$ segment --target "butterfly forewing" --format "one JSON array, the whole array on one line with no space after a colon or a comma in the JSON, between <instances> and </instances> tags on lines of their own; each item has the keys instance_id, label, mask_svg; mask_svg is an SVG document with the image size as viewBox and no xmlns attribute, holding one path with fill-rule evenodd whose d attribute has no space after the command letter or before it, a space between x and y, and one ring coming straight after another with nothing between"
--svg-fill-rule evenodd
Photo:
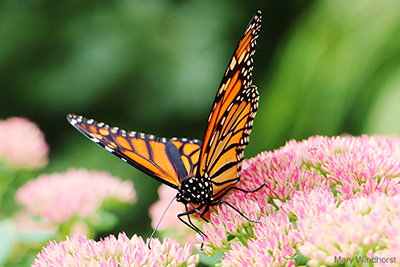
<instances>
[{"instance_id":1,"label":"butterfly forewing","mask_svg":"<svg viewBox=\"0 0 400 267\"><path fill-rule=\"evenodd\" d=\"M134 132L127 132L118 128L112 128L103 123L99 123L93 120L89 120L81 116L72 115L68 115L67 120L77 129L99 145L128 163L156 179L174 188L178 188L184 178L189 175L193 174L198 162L198 158L201 142L195 140L158 138L152 135Z\"/></svg>"},{"instance_id":2,"label":"butterfly forewing","mask_svg":"<svg viewBox=\"0 0 400 267\"><path fill-rule=\"evenodd\" d=\"M197 172L197 177L210 177L213 183L213 194L215 197L219 193L239 180L241 165L243 158L243 151L248 143L248 137L251 131L255 115L258 108L258 102L259 96L256 87L252 85L253 56L255 52L256 40L258 37L261 25L261 12L257 12L248 26L243 37L239 43L223 78L210 114L207 127L200 154L199 165Z\"/></svg>"}]
</instances>

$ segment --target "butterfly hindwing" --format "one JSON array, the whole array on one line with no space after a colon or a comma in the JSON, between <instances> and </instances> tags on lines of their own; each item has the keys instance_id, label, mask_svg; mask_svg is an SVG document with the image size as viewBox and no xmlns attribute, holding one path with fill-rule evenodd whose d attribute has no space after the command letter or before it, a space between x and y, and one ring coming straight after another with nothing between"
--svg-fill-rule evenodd
<instances>
[{"instance_id":1,"label":"butterfly hindwing","mask_svg":"<svg viewBox=\"0 0 400 267\"><path fill-rule=\"evenodd\" d=\"M257 12L248 26L234 53L223 78L215 99L213 107L208 120L208 123L200 154L199 165L197 172L197 177L210 177L213 184L213 193L214 197L239 180L241 165L243 158L243 151L249 141L249 136L258 107L258 102L259 96L256 86L252 85L253 56L255 52L256 40L258 37L261 25L261 12Z\"/></svg>"},{"instance_id":2,"label":"butterfly hindwing","mask_svg":"<svg viewBox=\"0 0 400 267\"><path fill-rule=\"evenodd\" d=\"M174 188L178 188L184 178L190 174L193 174L198 162L198 158L201 142L197 140L160 138L150 135L134 132L127 132L118 128L111 128L106 124L87 119L83 117L69 114L67 118L70 123L83 134L102 147L120 158L124 161L137 168L152 177Z\"/></svg>"}]
</instances>

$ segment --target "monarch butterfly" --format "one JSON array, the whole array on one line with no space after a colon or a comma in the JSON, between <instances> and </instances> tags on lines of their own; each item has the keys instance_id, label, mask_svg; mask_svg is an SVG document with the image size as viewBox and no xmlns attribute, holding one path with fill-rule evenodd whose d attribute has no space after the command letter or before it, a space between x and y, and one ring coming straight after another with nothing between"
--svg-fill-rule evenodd
<instances>
[{"instance_id":1,"label":"monarch butterfly","mask_svg":"<svg viewBox=\"0 0 400 267\"><path fill-rule=\"evenodd\" d=\"M136 132L128 132L124 130L78 116L69 114L66 118L75 128L100 146L141 171L178 191L175 199L185 205L186 211L176 216L189 227L204 237L206 235L192 223L189 214L199 213L201 218L207 213L210 207L224 203L228 205L247 219L253 222L231 204L221 199L232 189L240 190L246 192L255 192L263 186L253 191L247 191L233 186L240 180L241 167L244 156L244 149L249 141L249 136L258 107L259 94L256 86L252 84L253 57L255 53L256 41L259 35L261 24L261 14L259 10L250 22L234 53L223 78L210 113L203 141L173 138L169 139ZM181 218L186 215L188 222Z\"/></svg>"}]
</instances>

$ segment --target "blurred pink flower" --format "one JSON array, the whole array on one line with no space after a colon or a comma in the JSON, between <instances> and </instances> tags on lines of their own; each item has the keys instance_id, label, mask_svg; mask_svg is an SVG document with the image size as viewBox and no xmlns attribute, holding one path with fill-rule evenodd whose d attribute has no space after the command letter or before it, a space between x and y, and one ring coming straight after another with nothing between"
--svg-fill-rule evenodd
<instances>
[{"instance_id":1,"label":"blurred pink flower","mask_svg":"<svg viewBox=\"0 0 400 267\"><path fill-rule=\"evenodd\" d=\"M49 148L45 141L43 133L40 130L35 124L24 118L10 118L6 120L0 120L0 160L6 160L12 167L24 169L33 169L45 166L46 165Z\"/></svg>"},{"instance_id":2,"label":"blurred pink flower","mask_svg":"<svg viewBox=\"0 0 400 267\"><path fill-rule=\"evenodd\" d=\"M61 223L68 221L74 216L86 217L94 214L106 199L113 199L122 202L134 202L136 194L131 181L124 181L105 172L89 171L82 169L71 169L64 173L55 173L48 175L42 175L35 179L28 182L17 191L16 196L17 203L23 205L27 213L32 215L41 216L52 222Z\"/></svg>"},{"instance_id":3,"label":"blurred pink flower","mask_svg":"<svg viewBox=\"0 0 400 267\"><path fill-rule=\"evenodd\" d=\"M210 223L204 223L203 229L207 236L204 241L199 235L197 240L203 243L203 252L210 255L228 249L222 261L222 266L247 266L271 264L275 266L293 266L295 257L300 254L299 248L302 247L302 254L310 257L309 265L328 264L330 259L339 253L344 257L366 249L372 251L365 256L387 255L399 251L399 230L393 226L397 224L398 214L394 207L398 206L395 196L400 195L400 138L394 137L364 136L358 137L329 137L316 136L300 142L290 141L280 149L270 152L264 152L243 163L241 180L238 186L246 190L253 190L265 183L265 187L254 193L245 193L234 189L224 198L247 216L262 223L251 223L231 208L223 204L212 208ZM391 207L391 214L382 206ZM370 210L374 205L378 210ZM352 208L346 208L351 202Z\"/></svg>"},{"instance_id":4,"label":"blurred pink flower","mask_svg":"<svg viewBox=\"0 0 400 267\"><path fill-rule=\"evenodd\" d=\"M46 238L50 236L54 237L57 233L58 231L58 227L53 222L46 220L39 220L36 218L32 217L32 215L22 211L21 211L14 214L13 217L15 223L15 227L19 234L41 233L45 234ZM47 241L48 239L44 240Z\"/></svg>"},{"instance_id":5,"label":"blurred pink flower","mask_svg":"<svg viewBox=\"0 0 400 267\"><path fill-rule=\"evenodd\" d=\"M187 266L194 267L199 261L199 255L192 255L191 246L187 244L183 249L173 239L165 238L162 244L158 239L151 239L151 248L150 250L142 238L135 235L130 239L124 233L120 233L117 239L113 234L98 242L91 240L80 234L71 235L67 240L57 243L52 241L40 252L31 267L50 267L75 266L90 267L94 266L103 267L134 266L168 266L172 267L179 266Z\"/></svg>"},{"instance_id":6,"label":"blurred pink flower","mask_svg":"<svg viewBox=\"0 0 400 267\"><path fill-rule=\"evenodd\" d=\"M163 233L163 236L171 236L176 239L182 243L186 243L195 244L197 240L196 239L195 232L188 227L180 221L176 216L180 213L185 212L185 208L183 204L178 202L174 200L166 212L164 217L160 223L160 219L170 201L174 198L177 193L177 191L165 185L161 185L158 190L159 200L151 206L149 210L150 216L152 220L152 226L154 230L159 222L160 224L157 230Z\"/></svg>"},{"instance_id":7,"label":"blurred pink flower","mask_svg":"<svg viewBox=\"0 0 400 267\"><path fill-rule=\"evenodd\" d=\"M161 185L158 190L159 200L151 206L149 210L152 221L152 226L154 230L160 219L170 201L174 198L177 193L176 190L165 185ZM182 224L180 221L176 216L176 215L185 211L184 204L174 201L173 201L160 224L158 230L164 230L176 227Z\"/></svg>"}]
</instances>

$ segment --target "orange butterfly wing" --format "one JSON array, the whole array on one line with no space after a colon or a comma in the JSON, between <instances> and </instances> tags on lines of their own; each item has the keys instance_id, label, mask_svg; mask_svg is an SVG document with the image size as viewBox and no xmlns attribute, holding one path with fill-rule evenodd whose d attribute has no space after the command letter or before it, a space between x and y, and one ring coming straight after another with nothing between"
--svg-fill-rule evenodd
<instances>
[{"instance_id":1,"label":"orange butterfly wing","mask_svg":"<svg viewBox=\"0 0 400 267\"><path fill-rule=\"evenodd\" d=\"M182 180L189 175L193 175L197 167L201 142L197 140L160 138L150 135L134 132L127 132L118 128L112 128L103 123L99 123L93 120L89 120L83 117L69 114L67 117L68 121L78 130L103 148L117 156L126 162L152 177L176 189L180 186Z\"/></svg>"},{"instance_id":2,"label":"orange butterfly wing","mask_svg":"<svg viewBox=\"0 0 400 267\"><path fill-rule=\"evenodd\" d=\"M256 86L252 85L253 56L255 52L256 42L260 31L261 23L261 13L259 10L249 24L242 38L239 43L223 78L208 120L208 124L201 149L197 177L210 177L213 184L213 194L214 198L225 189L239 181L241 166L244 155L244 149L249 141L249 135L251 131L254 118L258 109L258 103L259 95Z\"/></svg>"}]
</instances>

